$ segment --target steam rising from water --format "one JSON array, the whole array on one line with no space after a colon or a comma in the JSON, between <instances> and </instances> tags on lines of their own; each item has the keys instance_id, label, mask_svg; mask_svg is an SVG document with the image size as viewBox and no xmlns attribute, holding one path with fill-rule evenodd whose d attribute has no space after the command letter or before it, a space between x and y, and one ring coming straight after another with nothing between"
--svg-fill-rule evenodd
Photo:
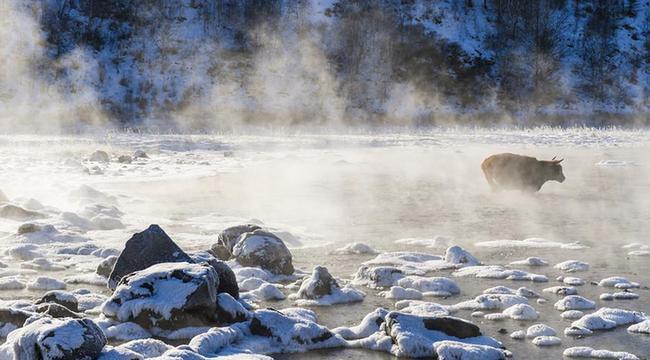
<instances>
[{"instance_id":1,"label":"steam rising from water","mask_svg":"<svg viewBox=\"0 0 650 360\"><path fill-rule=\"evenodd\" d=\"M93 67L93 62L82 50L77 50L53 63L47 60L44 44L45 40L37 21L38 9L12 0L0 2L0 131L5 132L25 131L50 133L65 130L69 131L82 128L88 125L104 125L105 121L97 102L97 98L91 85L98 73Z\"/></svg>"}]
</instances>

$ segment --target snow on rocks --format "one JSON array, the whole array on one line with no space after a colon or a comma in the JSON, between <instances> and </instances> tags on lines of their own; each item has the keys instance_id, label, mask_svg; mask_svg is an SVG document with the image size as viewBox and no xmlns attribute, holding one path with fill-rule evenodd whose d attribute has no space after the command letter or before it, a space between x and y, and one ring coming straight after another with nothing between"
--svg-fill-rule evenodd
<instances>
[{"instance_id":1,"label":"snow on rocks","mask_svg":"<svg viewBox=\"0 0 650 360\"><path fill-rule=\"evenodd\" d=\"M595 302L578 295L569 295L558 301L554 304L555 309L560 311L573 310L582 310L595 309Z\"/></svg>"},{"instance_id":2,"label":"snow on rocks","mask_svg":"<svg viewBox=\"0 0 650 360\"><path fill-rule=\"evenodd\" d=\"M233 248L233 257L237 262L243 266L250 266L259 267L272 273L278 275L291 275L295 272L292 263L292 255L282 240L272 233L259 229L252 232L248 232L241 235L238 242Z\"/></svg>"},{"instance_id":3,"label":"snow on rocks","mask_svg":"<svg viewBox=\"0 0 650 360\"><path fill-rule=\"evenodd\" d=\"M418 252L389 252L380 254L375 258L363 263L363 265L380 266L391 266L397 268L406 274L410 274L423 275L428 272L450 269L457 269L466 266L477 265L481 263L468 252L460 247L453 246L447 249L444 257Z\"/></svg>"},{"instance_id":4,"label":"snow on rocks","mask_svg":"<svg viewBox=\"0 0 650 360\"><path fill-rule=\"evenodd\" d=\"M217 243L213 244L211 247L212 252L221 260L227 260L231 258L233 249L235 245L238 241L241 235L261 229L261 227L255 224L244 224L235 226L224 229L218 236Z\"/></svg>"},{"instance_id":5,"label":"snow on rocks","mask_svg":"<svg viewBox=\"0 0 650 360\"><path fill-rule=\"evenodd\" d=\"M538 257L528 257L528 258L521 260L511 262L510 265L514 265L518 266L522 265L525 266L537 267L544 266L548 266L549 264L548 262Z\"/></svg>"},{"instance_id":6,"label":"snow on rocks","mask_svg":"<svg viewBox=\"0 0 650 360\"><path fill-rule=\"evenodd\" d=\"M601 294L599 298L602 300L606 301L619 300L634 300L639 298L639 294L627 291L621 291L623 292L609 293L605 293Z\"/></svg>"},{"instance_id":7,"label":"snow on rocks","mask_svg":"<svg viewBox=\"0 0 650 360\"><path fill-rule=\"evenodd\" d=\"M648 334L650 334L650 320L645 320L638 323L634 324L629 327L628 327L627 331L631 333Z\"/></svg>"},{"instance_id":8,"label":"snow on rocks","mask_svg":"<svg viewBox=\"0 0 650 360\"><path fill-rule=\"evenodd\" d=\"M310 310L290 308L279 311L270 309L256 311L251 319L245 322L239 323L226 327L216 327L193 338L187 348L203 356L212 356L219 355L223 350L227 353L242 352L253 349L255 353L262 354L302 351L346 346L347 342L341 337L315 322L316 315Z\"/></svg>"},{"instance_id":9,"label":"snow on rocks","mask_svg":"<svg viewBox=\"0 0 650 360\"><path fill-rule=\"evenodd\" d=\"M123 322L132 321L145 328L157 327L163 329L176 329L182 327L207 325L220 319L215 319L217 286L219 280L215 270L209 264L177 263L160 263L143 270L134 272L123 278L108 301L103 304L102 309L103 314L110 318Z\"/></svg>"},{"instance_id":10,"label":"snow on rocks","mask_svg":"<svg viewBox=\"0 0 650 360\"><path fill-rule=\"evenodd\" d=\"M264 282L257 287L244 293L241 293L241 298L248 300L255 301L284 300L286 296L280 289L277 285L263 281Z\"/></svg>"},{"instance_id":11,"label":"snow on rocks","mask_svg":"<svg viewBox=\"0 0 650 360\"><path fill-rule=\"evenodd\" d=\"M3 218L18 221L27 221L31 220L42 219L46 217L46 215L36 211L28 210L22 207L16 205L10 204L6 204L1 206L0 207L0 218Z\"/></svg>"},{"instance_id":12,"label":"snow on rocks","mask_svg":"<svg viewBox=\"0 0 650 360\"><path fill-rule=\"evenodd\" d=\"M39 304L54 303L63 306L68 309L74 312L79 311L79 304L77 299L75 295L69 292L57 290L53 290L45 293L40 299L35 302L35 304Z\"/></svg>"},{"instance_id":13,"label":"snow on rocks","mask_svg":"<svg viewBox=\"0 0 650 360\"><path fill-rule=\"evenodd\" d=\"M516 320L521 320L530 321L535 320L539 317L539 313L531 306L527 304L516 304L504 310L502 313L511 319Z\"/></svg>"},{"instance_id":14,"label":"snow on rocks","mask_svg":"<svg viewBox=\"0 0 650 360\"><path fill-rule=\"evenodd\" d=\"M399 299L397 300L406 299L413 299L418 300L423 298L423 294L419 291L414 289L410 289L404 288L400 286L392 286L389 290L378 293L378 296L382 296L388 299Z\"/></svg>"},{"instance_id":15,"label":"snow on rocks","mask_svg":"<svg viewBox=\"0 0 650 360\"><path fill-rule=\"evenodd\" d=\"M545 324L536 324L527 328L526 333L526 338L532 339L541 336L556 336L557 334L556 330L549 326Z\"/></svg>"},{"instance_id":16,"label":"snow on rocks","mask_svg":"<svg viewBox=\"0 0 650 360\"><path fill-rule=\"evenodd\" d=\"M425 317L397 312L390 312L386 316L380 330L366 338L350 341L351 346L385 351L399 357L428 357L468 359L505 359L505 354L501 347L501 343L491 338L482 335L479 328L475 325L462 319L446 316Z\"/></svg>"},{"instance_id":17,"label":"snow on rocks","mask_svg":"<svg viewBox=\"0 0 650 360\"><path fill-rule=\"evenodd\" d=\"M548 280L547 276L530 273L520 270L508 269L499 265L486 265L484 266L470 266L459 269L452 273L453 276L460 277L473 276L477 278L501 279L514 280L526 280L536 282L547 282Z\"/></svg>"},{"instance_id":18,"label":"snow on rocks","mask_svg":"<svg viewBox=\"0 0 650 360\"><path fill-rule=\"evenodd\" d=\"M606 278L601 280L598 285L602 287L612 287L618 289L623 289L640 288L640 283L632 282L625 278L616 276L617 277L612 277Z\"/></svg>"},{"instance_id":19,"label":"snow on rocks","mask_svg":"<svg viewBox=\"0 0 650 360\"><path fill-rule=\"evenodd\" d=\"M557 264L553 267L567 273L587 271L589 269L589 265L588 263L576 260L569 260Z\"/></svg>"},{"instance_id":20,"label":"snow on rocks","mask_svg":"<svg viewBox=\"0 0 650 360\"><path fill-rule=\"evenodd\" d=\"M582 311L576 310L568 310L561 313L561 317L564 319L572 319L570 320L578 319L584 316L584 314Z\"/></svg>"},{"instance_id":21,"label":"snow on rocks","mask_svg":"<svg viewBox=\"0 0 650 360\"><path fill-rule=\"evenodd\" d=\"M62 271L66 269L66 267L52 262L46 258L36 258L29 261L22 262L20 265L21 268L27 269L31 269L41 271Z\"/></svg>"},{"instance_id":22,"label":"snow on rocks","mask_svg":"<svg viewBox=\"0 0 650 360\"><path fill-rule=\"evenodd\" d=\"M562 296L573 295L577 295L578 293L577 288L576 288L572 286L554 286L552 287L546 288L542 290L543 292L547 293L551 293Z\"/></svg>"},{"instance_id":23,"label":"snow on rocks","mask_svg":"<svg viewBox=\"0 0 650 360\"><path fill-rule=\"evenodd\" d=\"M460 292L460 288L453 280L442 277L407 276L400 279L395 283L399 286L408 289L413 289L421 292L423 296L431 296L446 297L459 294Z\"/></svg>"},{"instance_id":24,"label":"snow on rocks","mask_svg":"<svg viewBox=\"0 0 650 360\"><path fill-rule=\"evenodd\" d=\"M6 341L0 348L0 358L7 359L49 359L53 360L96 359L100 354L107 341L103 332L94 322L88 319L64 319L42 318L10 333L7 337Z\"/></svg>"},{"instance_id":25,"label":"snow on rocks","mask_svg":"<svg viewBox=\"0 0 650 360\"><path fill-rule=\"evenodd\" d=\"M587 248L578 242L568 243L553 241L541 238L528 238L530 239L518 240L498 240L479 242L474 244L479 247L496 248L555 248L575 250Z\"/></svg>"},{"instance_id":26,"label":"snow on rocks","mask_svg":"<svg viewBox=\"0 0 650 360\"><path fill-rule=\"evenodd\" d=\"M0 290L18 290L26 288L26 283L18 278L14 277L6 277L4 278L0 278Z\"/></svg>"},{"instance_id":27,"label":"snow on rocks","mask_svg":"<svg viewBox=\"0 0 650 360\"><path fill-rule=\"evenodd\" d=\"M423 301L415 300L402 300L395 303L395 308L401 312L415 315L426 316L436 316L449 315L456 311L453 307L432 302Z\"/></svg>"},{"instance_id":28,"label":"snow on rocks","mask_svg":"<svg viewBox=\"0 0 650 360\"><path fill-rule=\"evenodd\" d=\"M357 255L362 254L377 254L378 252L370 246L363 243L358 242L354 242L332 251L333 254L337 254L348 255L353 254Z\"/></svg>"},{"instance_id":29,"label":"snow on rocks","mask_svg":"<svg viewBox=\"0 0 650 360\"><path fill-rule=\"evenodd\" d=\"M484 294L476 297L475 299L469 300L453 305L454 308L464 310L503 310L517 304L528 304L528 299L522 296L509 294Z\"/></svg>"},{"instance_id":30,"label":"snow on rocks","mask_svg":"<svg viewBox=\"0 0 650 360\"><path fill-rule=\"evenodd\" d=\"M43 257L44 254L42 253L37 245L31 244L22 244L8 248L5 252L5 254L10 256L16 259L25 261L32 260L36 258Z\"/></svg>"},{"instance_id":31,"label":"snow on rocks","mask_svg":"<svg viewBox=\"0 0 650 360\"><path fill-rule=\"evenodd\" d=\"M318 266L313 269L312 275L303 281L297 293L290 295L290 298L295 299L297 304L301 306L311 305L324 306L343 303L357 302L362 301L365 296L364 293L349 286L340 287L337 281L331 275L325 267Z\"/></svg>"},{"instance_id":32,"label":"snow on rocks","mask_svg":"<svg viewBox=\"0 0 650 360\"><path fill-rule=\"evenodd\" d=\"M543 346L556 346L561 344L561 340L559 337L553 336L539 336L537 337L536 337L531 341L534 345L542 347Z\"/></svg>"},{"instance_id":33,"label":"snow on rocks","mask_svg":"<svg viewBox=\"0 0 650 360\"><path fill-rule=\"evenodd\" d=\"M561 276L557 278L557 280L562 282L565 284L572 286L581 286L585 284L585 282L582 278L574 277L565 277Z\"/></svg>"},{"instance_id":34,"label":"snow on rocks","mask_svg":"<svg viewBox=\"0 0 650 360\"><path fill-rule=\"evenodd\" d=\"M639 358L633 354L625 352L618 352L607 350L596 350L592 348L583 346L573 347L565 349L563 353L563 357L576 358L605 359L622 360L639 360Z\"/></svg>"},{"instance_id":35,"label":"snow on rocks","mask_svg":"<svg viewBox=\"0 0 650 360\"><path fill-rule=\"evenodd\" d=\"M526 331L522 330L518 330L513 332L509 335L512 339L517 340L522 340L526 338Z\"/></svg>"},{"instance_id":36,"label":"snow on rocks","mask_svg":"<svg viewBox=\"0 0 650 360\"><path fill-rule=\"evenodd\" d=\"M378 308L365 316L362 320L360 324L353 327L339 327L332 330L333 333L342 337L347 340L352 340L365 338L379 331L381 325L384 323L386 315L390 312L387 310L382 308Z\"/></svg>"},{"instance_id":37,"label":"snow on rocks","mask_svg":"<svg viewBox=\"0 0 650 360\"><path fill-rule=\"evenodd\" d=\"M612 329L618 326L637 323L647 320L645 314L638 312L613 308L601 308L597 311L586 315L572 323L570 327L565 330L565 334L570 335L582 336L591 334L596 330L607 330Z\"/></svg>"},{"instance_id":38,"label":"snow on rocks","mask_svg":"<svg viewBox=\"0 0 650 360\"><path fill-rule=\"evenodd\" d=\"M117 261L118 257L114 255L112 255L102 260L98 265L96 269L96 274L101 276L107 278L109 277L112 271L114 266Z\"/></svg>"},{"instance_id":39,"label":"snow on rocks","mask_svg":"<svg viewBox=\"0 0 650 360\"><path fill-rule=\"evenodd\" d=\"M362 266L357 271L352 281L352 284L357 285L365 285L370 288L382 288L389 287L395 284L397 280L401 279L404 275L403 271L396 267L386 266Z\"/></svg>"},{"instance_id":40,"label":"snow on rocks","mask_svg":"<svg viewBox=\"0 0 650 360\"><path fill-rule=\"evenodd\" d=\"M66 288L66 284L59 280L49 277L40 276L33 279L26 284L26 288L29 290L61 290Z\"/></svg>"}]
</instances>

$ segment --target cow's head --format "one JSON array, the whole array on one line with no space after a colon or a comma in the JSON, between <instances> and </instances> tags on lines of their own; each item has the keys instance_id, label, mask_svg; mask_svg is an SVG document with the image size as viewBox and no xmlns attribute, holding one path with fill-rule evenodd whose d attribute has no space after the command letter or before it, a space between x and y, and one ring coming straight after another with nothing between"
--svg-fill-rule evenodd
<instances>
[{"instance_id":1,"label":"cow's head","mask_svg":"<svg viewBox=\"0 0 650 360\"><path fill-rule=\"evenodd\" d=\"M559 164L565 159L556 160L555 156L551 161L545 161L546 168L546 172L548 180L552 180L557 181L561 183L565 181L565 175L564 177L562 166Z\"/></svg>"}]
</instances>

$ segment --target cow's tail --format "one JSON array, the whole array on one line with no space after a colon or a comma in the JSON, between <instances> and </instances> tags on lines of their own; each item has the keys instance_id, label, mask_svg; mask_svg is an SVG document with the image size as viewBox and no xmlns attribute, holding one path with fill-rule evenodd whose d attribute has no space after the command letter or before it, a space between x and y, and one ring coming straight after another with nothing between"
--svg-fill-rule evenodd
<instances>
[{"instance_id":1,"label":"cow's tail","mask_svg":"<svg viewBox=\"0 0 650 360\"><path fill-rule=\"evenodd\" d=\"M492 174L491 157L489 157L483 161L481 165L481 168L484 174L486 180L493 191L499 190L495 182L494 181Z\"/></svg>"}]
</instances>

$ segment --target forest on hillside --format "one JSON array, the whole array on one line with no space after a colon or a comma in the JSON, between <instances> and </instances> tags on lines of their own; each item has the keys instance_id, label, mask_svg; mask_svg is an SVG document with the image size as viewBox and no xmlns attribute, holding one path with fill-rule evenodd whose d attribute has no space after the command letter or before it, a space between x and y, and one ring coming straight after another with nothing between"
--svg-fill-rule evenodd
<instances>
[{"instance_id":1,"label":"forest on hillside","mask_svg":"<svg viewBox=\"0 0 650 360\"><path fill-rule=\"evenodd\" d=\"M20 62L23 73L0 73L0 103L5 102L5 112L0 106L0 117L6 117L9 104L28 97L32 103L40 98L33 85L15 79L21 75L62 93L61 98L76 107L72 115L82 121L92 114L124 127L170 126L183 129L225 128L239 124L427 125L432 124L490 125L498 123L521 125L647 125L650 121L650 2L645 0L343 0L339 1L299 0L114 0L29 0L6 6L3 11L21 14L3 19L4 38L18 31L25 32L25 19L34 19L34 37L26 43L4 41L0 53L12 55L8 61Z\"/></svg>"}]
</instances>

